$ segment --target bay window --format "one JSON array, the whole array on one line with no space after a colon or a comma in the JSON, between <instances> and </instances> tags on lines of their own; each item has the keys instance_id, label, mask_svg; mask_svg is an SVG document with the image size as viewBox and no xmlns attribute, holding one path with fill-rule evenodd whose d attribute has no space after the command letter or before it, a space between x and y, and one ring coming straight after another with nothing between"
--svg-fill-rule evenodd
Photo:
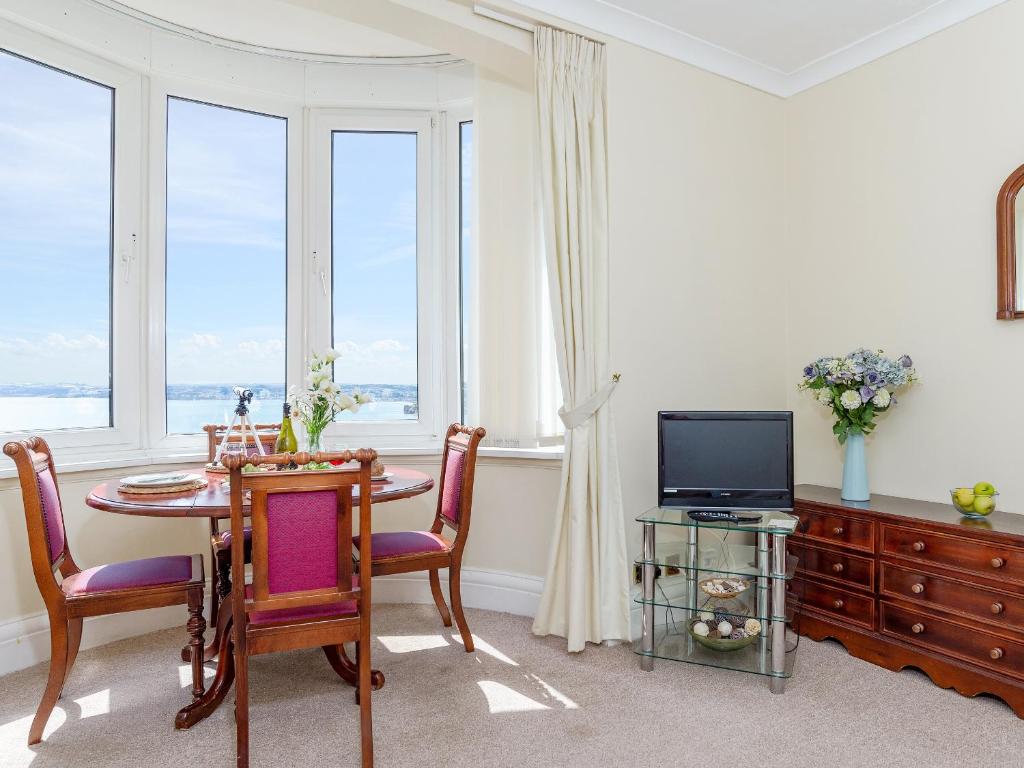
<instances>
[{"instance_id":1,"label":"bay window","mask_svg":"<svg viewBox=\"0 0 1024 768\"><path fill-rule=\"evenodd\" d=\"M304 386L305 361L315 352L338 349L333 378L345 390L373 395L373 403L341 416L325 435L326 447L436 448L447 424L466 416L475 339L472 240L472 113L464 95L453 109L417 101L417 109L386 108L306 106L307 94L234 89L228 77L218 84L122 67L0 20L5 48L0 50L0 274L4 282L8 319L0 333L0 441L43 432L61 459L194 457L203 451L202 424L231 421L236 384L254 389L253 421L278 421L288 385ZM409 94L399 69L388 69L398 92Z\"/></svg>"}]
</instances>

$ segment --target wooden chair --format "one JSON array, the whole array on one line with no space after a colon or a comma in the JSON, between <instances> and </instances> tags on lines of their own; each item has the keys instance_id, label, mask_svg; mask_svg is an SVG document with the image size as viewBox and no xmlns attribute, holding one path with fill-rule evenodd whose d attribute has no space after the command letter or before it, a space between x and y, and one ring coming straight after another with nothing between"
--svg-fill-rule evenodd
<instances>
[{"instance_id":1,"label":"wooden chair","mask_svg":"<svg viewBox=\"0 0 1024 768\"><path fill-rule=\"evenodd\" d=\"M232 537L229 531L221 531L219 520L215 518L210 518L211 553L211 592L210 623L216 627L220 601L227 598L230 592L230 549ZM282 424L257 424L253 425L267 454L273 454L281 425ZM203 431L207 434L208 446L208 462L213 463L220 442L229 429L229 425L203 425ZM239 442L241 438L240 428L236 427L228 438L229 442ZM246 527L246 562L249 562L249 550L250 544L249 531ZM207 656L212 656L215 645L211 646ZM247 451L251 453L256 452L254 448Z\"/></svg>"},{"instance_id":2,"label":"wooden chair","mask_svg":"<svg viewBox=\"0 0 1024 768\"><path fill-rule=\"evenodd\" d=\"M244 493L251 493L249 508L252 522L252 584L245 585L245 559L241 546L231 549L233 635L235 670L237 753L237 768L248 767L248 657L258 654L322 646L333 667L346 642L356 642L357 688L361 718L362 767L369 768L373 764L370 655L371 575L358 578L353 569L353 486L359 485L360 555L370 558L371 462L377 457L373 450L361 449L354 452L282 454L250 457L228 456L223 460L230 473L231 528L236 540L244 534ZM246 461L254 466L359 461L359 469L310 471L240 472Z\"/></svg>"},{"instance_id":3,"label":"wooden chair","mask_svg":"<svg viewBox=\"0 0 1024 768\"><path fill-rule=\"evenodd\" d=\"M464 615L461 597L461 561L469 531L477 451L480 442L486 434L485 429L453 424L448 428L444 445L437 507L432 527L427 531L381 532L372 534L372 572L374 576L427 570L432 594L445 627L453 624L440 587L439 568L449 569L449 590L452 608L466 651L471 653L475 646ZM360 539L356 537L356 546L360 548L360 561L365 564ZM455 533L454 539L443 536L446 527Z\"/></svg>"},{"instance_id":4,"label":"wooden chair","mask_svg":"<svg viewBox=\"0 0 1024 768\"><path fill-rule=\"evenodd\" d=\"M188 607L187 627L192 668L192 693L194 701L203 694L203 635L206 625L203 615L205 581L202 556L198 554L148 558L80 569L72 557L66 537L61 502L52 455L46 442L39 436L24 441L8 442L2 450L16 463L24 506L33 571L48 612L51 636L51 655L48 682L29 731L28 745L39 743L46 724L74 664L80 645L83 621L87 617L182 604Z\"/></svg>"}]
</instances>

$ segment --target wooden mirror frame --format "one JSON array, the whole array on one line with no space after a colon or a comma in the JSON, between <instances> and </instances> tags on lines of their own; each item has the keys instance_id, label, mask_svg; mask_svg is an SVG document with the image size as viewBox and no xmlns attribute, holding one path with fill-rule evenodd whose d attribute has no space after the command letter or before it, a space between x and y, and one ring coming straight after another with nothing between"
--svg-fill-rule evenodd
<instances>
[{"instance_id":1,"label":"wooden mirror frame","mask_svg":"<svg viewBox=\"0 0 1024 768\"><path fill-rule=\"evenodd\" d=\"M1012 172L1003 184L997 196L996 209L997 243L997 320L1012 320L1024 318L1024 310L1017 310L1016 279L1017 266L1016 262L1015 203L1017 196L1024 184L1024 164Z\"/></svg>"}]
</instances>

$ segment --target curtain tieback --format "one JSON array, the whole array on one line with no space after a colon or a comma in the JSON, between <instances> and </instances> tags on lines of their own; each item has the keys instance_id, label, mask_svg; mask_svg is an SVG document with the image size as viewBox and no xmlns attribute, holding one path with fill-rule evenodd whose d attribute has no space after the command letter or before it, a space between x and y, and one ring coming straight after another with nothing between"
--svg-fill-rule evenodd
<instances>
[{"instance_id":1,"label":"curtain tieback","mask_svg":"<svg viewBox=\"0 0 1024 768\"><path fill-rule=\"evenodd\" d=\"M581 426L592 418L608 400L618 383L621 375L616 372L607 383L591 395L578 406L568 411L563 406L559 408L558 414L566 429L571 430Z\"/></svg>"}]
</instances>

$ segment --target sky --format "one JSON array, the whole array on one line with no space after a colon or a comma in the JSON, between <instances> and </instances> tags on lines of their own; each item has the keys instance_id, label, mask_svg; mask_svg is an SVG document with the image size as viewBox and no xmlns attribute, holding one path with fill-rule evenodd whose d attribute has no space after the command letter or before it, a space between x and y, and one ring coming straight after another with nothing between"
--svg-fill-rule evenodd
<instances>
[{"instance_id":1,"label":"sky","mask_svg":"<svg viewBox=\"0 0 1024 768\"><path fill-rule=\"evenodd\" d=\"M0 52L0 289L4 294L5 321L0 331L0 383L64 382L106 386L109 378L109 320L111 185L111 119L113 100L112 90Z\"/></svg>"},{"instance_id":2,"label":"sky","mask_svg":"<svg viewBox=\"0 0 1024 768\"><path fill-rule=\"evenodd\" d=\"M112 90L0 52L0 279L9 313L0 335L0 383L76 383L104 386L109 374ZM283 383L285 370L286 212L286 119L173 98L168 103L167 172L167 383ZM414 134L337 132L333 142L333 339L344 355L336 368L336 378L345 383L416 384L416 142Z\"/></svg>"}]
</instances>

